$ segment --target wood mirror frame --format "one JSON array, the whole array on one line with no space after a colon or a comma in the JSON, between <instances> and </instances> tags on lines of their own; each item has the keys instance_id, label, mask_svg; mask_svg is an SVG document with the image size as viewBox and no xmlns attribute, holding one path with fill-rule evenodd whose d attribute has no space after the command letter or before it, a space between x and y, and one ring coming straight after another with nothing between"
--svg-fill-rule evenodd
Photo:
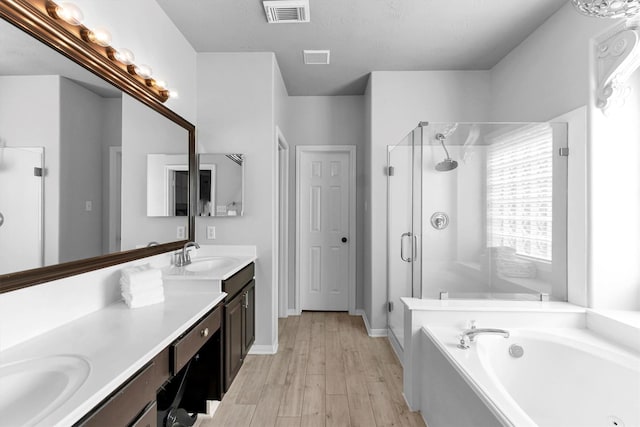
<instances>
[{"instance_id":1,"label":"wood mirror frame","mask_svg":"<svg viewBox=\"0 0 640 427\"><path fill-rule=\"evenodd\" d=\"M189 171L189 209L188 214L189 240L195 240L195 215L196 183L195 126L162 104L157 94L145 86L145 81L126 72L121 65L110 59L106 48L84 42L77 34L79 30L63 21L51 18L47 12L47 6L52 3L47 0L1 0L0 5L0 17L87 69L188 131ZM182 240L145 248L125 251L64 263L0 275L0 293L7 292L95 270L106 267L179 249L187 242Z\"/></svg>"}]
</instances>

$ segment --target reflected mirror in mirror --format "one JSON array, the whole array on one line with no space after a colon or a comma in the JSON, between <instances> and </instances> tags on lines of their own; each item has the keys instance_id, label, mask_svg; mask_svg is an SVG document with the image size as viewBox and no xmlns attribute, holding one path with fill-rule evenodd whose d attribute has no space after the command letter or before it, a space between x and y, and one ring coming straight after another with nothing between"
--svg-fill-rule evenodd
<instances>
[{"instance_id":1,"label":"reflected mirror in mirror","mask_svg":"<svg viewBox=\"0 0 640 427\"><path fill-rule=\"evenodd\" d=\"M149 154L147 157L147 215L152 217L155 216L188 216L189 184L188 155L180 154Z\"/></svg>"},{"instance_id":2,"label":"reflected mirror in mirror","mask_svg":"<svg viewBox=\"0 0 640 427\"><path fill-rule=\"evenodd\" d=\"M0 256L0 275L147 246L150 241L164 243L178 240L176 227L188 228L187 217L164 220L146 217L146 180L142 177L148 153L160 151L188 156L190 132L44 44L0 18L0 213L4 219L0 228L0 251L11 256Z\"/></svg>"},{"instance_id":3,"label":"reflected mirror in mirror","mask_svg":"<svg viewBox=\"0 0 640 427\"><path fill-rule=\"evenodd\" d=\"M244 154L231 153L233 154L198 154L198 161L199 178L198 183L198 216L230 217L243 215L243 194L244 160Z\"/></svg>"}]
</instances>

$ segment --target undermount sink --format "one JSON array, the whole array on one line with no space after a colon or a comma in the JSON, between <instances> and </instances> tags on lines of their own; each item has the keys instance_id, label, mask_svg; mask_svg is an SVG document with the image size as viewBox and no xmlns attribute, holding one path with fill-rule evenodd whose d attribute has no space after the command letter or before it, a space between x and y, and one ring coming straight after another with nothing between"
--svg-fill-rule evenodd
<instances>
[{"instance_id":1,"label":"undermount sink","mask_svg":"<svg viewBox=\"0 0 640 427\"><path fill-rule=\"evenodd\" d=\"M89 375L91 369L88 361L81 357L72 355L59 355L42 358L25 360L0 366L0 421L0 425L15 426L30 426L35 425L59 407L73 395L82 385Z\"/></svg>"},{"instance_id":2,"label":"undermount sink","mask_svg":"<svg viewBox=\"0 0 640 427\"><path fill-rule=\"evenodd\" d=\"M201 272L218 268L222 267L226 265L230 265L233 261L233 259L224 257L210 257L206 258L192 260L192 263L184 267L186 271L195 272Z\"/></svg>"}]
</instances>

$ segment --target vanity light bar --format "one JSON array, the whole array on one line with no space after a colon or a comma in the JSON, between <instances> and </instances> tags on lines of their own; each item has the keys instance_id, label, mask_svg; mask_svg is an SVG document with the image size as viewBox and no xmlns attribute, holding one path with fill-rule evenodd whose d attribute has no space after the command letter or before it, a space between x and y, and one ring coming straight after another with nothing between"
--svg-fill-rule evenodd
<instances>
[{"instance_id":1,"label":"vanity light bar","mask_svg":"<svg viewBox=\"0 0 640 427\"><path fill-rule=\"evenodd\" d=\"M51 18L63 21L70 25L70 31L87 43L95 45L94 50L107 57L123 71L132 76L148 90L154 97L162 102L166 102L170 98L177 98L177 91L168 88L166 82L152 78L152 68L143 64L135 64L135 56L130 50L122 48L117 50L111 46L111 34L107 29L100 27L90 29L81 24L84 18L81 10L74 4L67 2L57 2L46 0L46 11ZM77 33L71 29L77 26Z\"/></svg>"}]
</instances>

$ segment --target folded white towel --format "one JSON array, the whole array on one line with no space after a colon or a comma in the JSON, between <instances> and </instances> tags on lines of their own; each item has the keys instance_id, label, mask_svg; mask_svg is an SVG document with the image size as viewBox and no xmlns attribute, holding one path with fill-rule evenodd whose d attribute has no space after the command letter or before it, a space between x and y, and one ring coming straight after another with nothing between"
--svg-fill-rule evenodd
<instances>
[{"instance_id":1,"label":"folded white towel","mask_svg":"<svg viewBox=\"0 0 640 427\"><path fill-rule=\"evenodd\" d=\"M133 294L139 292L144 292L155 289L163 287L163 283L162 279L154 279L142 282L129 283L124 281L121 278L120 282L121 288L121 292L125 292Z\"/></svg>"},{"instance_id":2,"label":"folded white towel","mask_svg":"<svg viewBox=\"0 0 640 427\"><path fill-rule=\"evenodd\" d=\"M141 283L152 280L162 278L162 274L160 270L152 268L149 264L139 266L129 267L122 269L121 274L121 283L128 284L134 284Z\"/></svg>"},{"instance_id":3,"label":"folded white towel","mask_svg":"<svg viewBox=\"0 0 640 427\"><path fill-rule=\"evenodd\" d=\"M129 308L136 308L155 304L160 303L164 301L164 293L162 288L154 290L145 292L141 292L136 294L124 293L122 295L125 302Z\"/></svg>"}]
</instances>

